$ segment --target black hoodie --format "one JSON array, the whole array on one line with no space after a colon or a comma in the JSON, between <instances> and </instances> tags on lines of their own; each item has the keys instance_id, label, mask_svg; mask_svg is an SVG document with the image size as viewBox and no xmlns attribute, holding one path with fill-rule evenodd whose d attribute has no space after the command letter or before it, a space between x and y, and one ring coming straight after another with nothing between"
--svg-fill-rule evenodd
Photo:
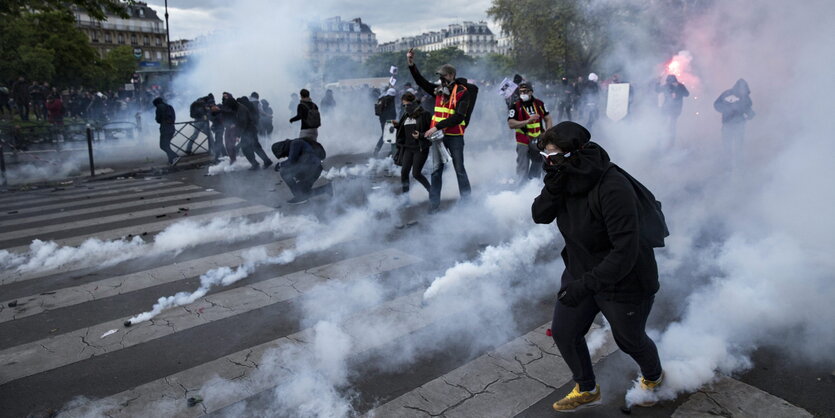
<instances>
[{"instance_id":1,"label":"black hoodie","mask_svg":"<svg viewBox=\"0 0 835 418\"><path fill-rule=\"evenodd\" d=\"M241 133L244 133L252 135L257 135L257 119L255 114L257 111L252 103L247 97L242 96L237 99L238 106L236 118L236 124Z\"/></svg>"},{"instance_id":2,"label":"black hoodie","mask_svg":"<svg viewBox=\"0 0 835 418\"><path fill-rule=\"evenodd\" d=\"M236 122L238 110L238 102L230 95L227 96L228 93L224 92L220 108L220 115L221 115L224 127L228 128L236 126Z\"/></svg>"},{"instance_id":3,"label":"black hoodie","mask_svg":"<svg viewBox=\"0 0 835 418\"><path fill-rule=\"evenodd\" d=\"M731 89L725 91L718 97L714 103L714 107L718 112L722 113L722 120L723 124L736 123L742 123L754 116L752 108L752 102L750 98L750 90L747 82L743 79L739 79Z\"/></svg>"},{"instance_id":4,"label":"black hoodie","mask_svg":"<svg viewBox=\"0 0 835 418\"><path fill-rule=\"evenodd\" d=\"M617 170L605 171L610 163L609 157L605 150L595 143L589 142L582 148L571 153L556 177L546 181L546 185L532 205L533 221L544 225L557 220L557 226L566 242L561 254L566 267L562 277L563 285L572 280L582 280L585 288L602 298L622 302L638 302L656 293L659 288L657 266L652 248L641 242L637 198L632 183ZM598 182L603 219L595 219L589 207L589 192Z\"/></svg>"}]
</instances>

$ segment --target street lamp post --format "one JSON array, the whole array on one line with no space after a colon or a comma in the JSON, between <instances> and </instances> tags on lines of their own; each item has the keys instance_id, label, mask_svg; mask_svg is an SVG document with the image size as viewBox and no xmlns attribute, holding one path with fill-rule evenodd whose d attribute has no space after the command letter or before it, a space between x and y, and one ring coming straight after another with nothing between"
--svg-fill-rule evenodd
<instances>
[{"instance_id":1,"label":"street lamp post","mask_svg":"<svg viewBox=\"0 0 835 418\"><path fill-rule=\"evenodd\" d=\"M166 33L166 37L168 63L168 67L169 73L171 70L171 49L170 44L169 21L169 15L167 7L167 0L165 0L165 11Z\"/></svg>"}]
</instances>

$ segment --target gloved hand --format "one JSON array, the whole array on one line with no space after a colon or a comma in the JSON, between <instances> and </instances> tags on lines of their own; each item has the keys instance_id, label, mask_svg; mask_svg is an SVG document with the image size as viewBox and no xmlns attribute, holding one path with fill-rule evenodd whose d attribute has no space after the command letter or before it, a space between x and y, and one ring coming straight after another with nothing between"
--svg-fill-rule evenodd
<instances>
[{"instance_id":1,"label":"gloved hand","mask_svg":"<svg viewBox=\"0 0 835 418\"><path fill-rule=\"evenodd\" d=\"M276 172L278 172L280 171L281 163L277 162L276 163L274 167L274 171Z\"/></svg>"},{"instance_id":2,"label":"gloved hand","mask_svg":"<svg viewBox=\"0 0 835 418\"><path fill-rule=\"evenodd\" d=\"M593 293L587 289L583 280L572 280L562 287L558 295L559 302L568 307L576 307L586 298L590 296Z\"/></svg>"},{"instance_id":3,"label":"gloved hand","mask_svg":"<svg viewBox=\"0 0 835 418\"><path fill-rule=\"evenodd\" d=\"M553 194L559 194L564 189L565 177L562 170L563 166L559 165L549 164L547 161L543 163L543 169L545 173L544 180L545 187Z\"/></svg>"}]
</instances>

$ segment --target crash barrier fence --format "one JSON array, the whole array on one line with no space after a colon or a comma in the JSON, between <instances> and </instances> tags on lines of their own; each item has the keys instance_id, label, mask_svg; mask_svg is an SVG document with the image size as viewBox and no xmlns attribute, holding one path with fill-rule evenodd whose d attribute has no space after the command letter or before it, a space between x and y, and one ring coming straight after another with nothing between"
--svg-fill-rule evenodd
<instances>
[{"instance_id":1,"label":"crash barrier fence","mask_svg":"<svg viewBox=\"0 0 835 418\"><path fill-rule=\"evenodd\" d=\"M29 149L37 147L37 151L59 151L68 143L86 141L91 176L95 176L95 168L93 152L93 146L95 142L112 141L121 139L130 140L137 138L141 128L137 123L129 121L112 121L100 124L92 124L77 123L60 125L16 127L0 126L0 180L4 186L7 185L6 166L6 153L10 153L16 163L31 162L56 165L56 161L43 158ZM179 154L186 154L188 150L188 143L192 141L191 153L209 152L208 145L213 142L211 129L202 129L198 127L202 121L193 120L175 123L176 131L171 143L172 148Z\"/></svg>"}]
</instances>

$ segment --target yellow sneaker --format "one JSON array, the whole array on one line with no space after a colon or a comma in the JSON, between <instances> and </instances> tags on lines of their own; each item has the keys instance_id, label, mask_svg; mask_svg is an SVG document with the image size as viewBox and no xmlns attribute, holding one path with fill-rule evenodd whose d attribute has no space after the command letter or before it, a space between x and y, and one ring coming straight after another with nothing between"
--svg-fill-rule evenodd
<instances>
[{"instance_id":1,"label":"yellow sneaker","mask_svg":"<svg viewBox=\"0 0 835 418\"><path fill-rule=\"evenodd\" d=\"M575 386L571 392L563 398L552 405L553 409L558 412L571 412L590 407L596 406L602 403L601 393L599 385L596 386L594 391L581 392L579 388L579 384L575 384Z\"/></svg>"},{"instance_id":2,"label":"yellow sneaker","mask_svg":"<svg viewBox=\"0 0 835 418\"><path fill-rule=\"evenodd\" d=\"M664 375L662 371L661 376L656 380L652 381L647 379L642 376L640 380L640 385L641 389L646 391L653 392L662 384ZM650 407L655 405L657 401L650 401L646 402L637 404L637 406L646 407Z\"/></svg>"}]
</instances>

